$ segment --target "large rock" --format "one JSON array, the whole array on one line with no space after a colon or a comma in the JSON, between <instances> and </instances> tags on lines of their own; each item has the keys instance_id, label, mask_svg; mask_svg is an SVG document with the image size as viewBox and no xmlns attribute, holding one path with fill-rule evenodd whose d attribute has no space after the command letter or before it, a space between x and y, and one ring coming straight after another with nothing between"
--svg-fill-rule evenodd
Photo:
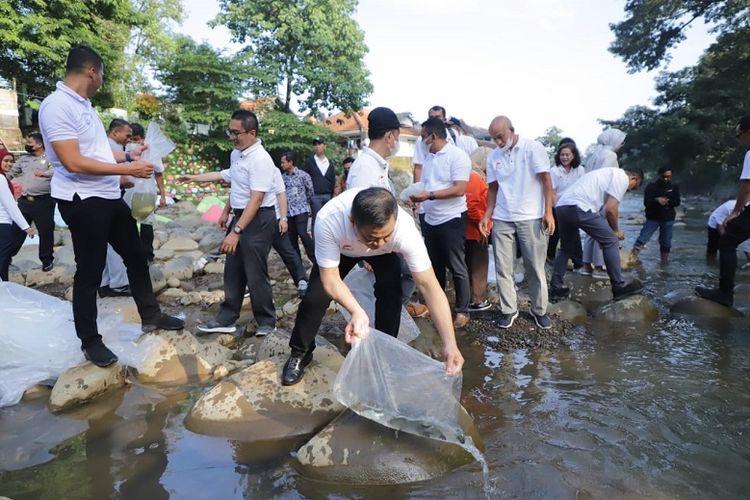
<instances>
[{"instance_id":1,"label":"large rock","mask_svg":"<svg viewBox=\"0 0 750 500\"><path fill-rule=\"evenodd\" d=\"M176 238L166 241L160 248L161 251L170 250L174 252L183 252L190 251L198 249L198 243L190 238Z\"/></svg>"},{"instance_id":2,"label":"large rock","mask_svg":"<svg viewBox=\"0 0 750 500\"><path fill-rule=\"evenodd\" d=\"M166 278L160 267L155 266L153 265L149 267L149 270L153 292L157 293L162 290L166 287Z\"/></svg>"},{"instance_id":3,"label":"large rock","mask_svg":"<svg viewBox=\"0 0 750 500\"><path fill-rule=\"evenodd\" d=\"M199 249L203 252L213 252L217 251L220 247L225 237L224 233L216 230L215 229L212 233L208 233L199 240Z\"/></svg>"},{"instance_id":4,"label":"large rock","mask_svg":"<svg viewBox=\"0 0 750 500\"><path fill-rule=\"evenodd\" d=\"M741 312L733 308L724 306L697 296L693 290L681 289L668 293L665 298L670 305L670 311L675 314L704 318L723 319L744 316Z\"/></svg>"},{"instance_id":5,"label":"large rock","mask_svg":"<svg viewBox=\"0 0 750 500\"><path fill-rule=\"evenodd\" d=\"M315 360L308 366L304 377L298 384L291 386L281 386L280 374L286 358L276 357L261 361L233 375L212 388L197 401L186 418L185 423L187 428L197 433L222 436L245 441L265 441L307 436L311 435L332 421L345 408L333 398L332 387L336 373Z\"/></svg>"},{"instance_id":6,"label":"large rock","mask_svg":"<svg viewBox=\"0 0 750 500\"><path fill-rule=\"evenodd\" d=\"M257 361L264 360L274 357L280 357L286 360L291 352L289 345L290 334L282 330L276 330L264 338L257 352ZM323 337L318 335L315 338L316 347L313 355L315 360L337 373L343 363L344 358L336 347Z\"/></svg>"},{"instance_id":7,"label":"large rock","mask_svg":"<svg viewBox=\"0 0 750 500\"><path fill-rule=\"evenodd\" d=\"M107 391L125 385L125 376L124 367L118 363L102 368L96 366L89 362L85 362L64 372L58 379L53 388L50 395L49 406L52 411L59 411L90 400Z\"/></svg>"},{"instance_id":8,"label":"large rock","mask_svg":"<svg viewBox=\"0 0 750 500\"><path fill-rule=\"evenodd\" d=\"M132 297L107 297L105 298L99 298L97 302L97 306L99 314L106 313L113 313L127 323L141 324L141 319L137 309L137 307Z\"/></svg>"},{"instance_id":9,"label":"large rock","mask_svg":"<svg viewBox=\"0 0 750 500\"><path fill-rule=\"evenodd\" d=\"M642 295L636 295L603 306L598 312L597 317L608 321L620 323L644 323L648 324L658 320L659 316L658 310L651 300Z\"/></svg>"},{"instance_id":10,"label":"large rock","mask_svg":"<svg viewBox=\"0 0 750 500\"><path fill-rule=\"evenodd\" d=\"M74 251L72 246L65 245L61 247L56 248L54 252L54 261L55 265L64 265L74 267L76 266Z\"/></svg>"},{"instance_id":11,"label":"large rock","mask_svg":"<svg viewBox=\"0 0 750 500\"><path fill-rule=\"evenodd\" d=\"M172 259L165 264L162 269L164 276L166 280L173 277L179 280L186 280L192 278L193 274L193 259L183 256Z\"/></svg>"},{"instance_id":12,"label":"large rock","mask_svg":"<svg viewBox=\"0 0 750 500\"><path fill-rule=\"evenodd\" d=\"M566 300L555 303L549 305L548 312L557 316L564 320L579 324L585 323L587 319L587 312L585 307L581 304L577 302L569 300Z\"/></svg>"},{"instance_id":13,"label":"large rock","mask_svg":"<svg viewBox=\"0 0 750 500\"><path fill-rule=\"evenodd\" d=\"M428 480L441 476L456 468L474 461L474 457L460 446L390 429L347 410L298 450L297 456L302 474L309 478L321 481L354 484L397 484ZM474 428L472 436L480 440Z\"/></svg>"},{"instance_id":14,"label":"large rock","mask_svg":"<svg viewBox=\"0 0 750 500\"><path fill-rule=\"evenodd\" d=\"M42 286L52 284L59 280L63 275L65 271L65 268L61 266L57 266L50 271L46 272L41 269L33 269L28 271L25 276L26 286Z\"/></svg>"},{"instance_id":15,"label":"large rock","mask_svg":"<svg viewBox=\"0 0 750 500\"><path fill-rule=\"evenodd\" d=\"M589 312L594 312L613 299L609 280L594 279L588 276L583 276L576 273L567 273L565 283L571 288L570 299L583 304Z\"/></svg>"},{"instance_id":16,"label":"large rock","mask_svg":"<svg viewBox=\"0 0 750 500\"><path fill-rule=\"evenodd\" d=\"M148 350L146 358L138 369L138 380L145 383L178 384L204 382L211 379L215 368L227 362L232 356L232 351L214 342L200 343L197 338L187 331L165 331L161 330L155 335L144 336L140 339L148 338L152 344Z\"/></svg>"}]
</instances>

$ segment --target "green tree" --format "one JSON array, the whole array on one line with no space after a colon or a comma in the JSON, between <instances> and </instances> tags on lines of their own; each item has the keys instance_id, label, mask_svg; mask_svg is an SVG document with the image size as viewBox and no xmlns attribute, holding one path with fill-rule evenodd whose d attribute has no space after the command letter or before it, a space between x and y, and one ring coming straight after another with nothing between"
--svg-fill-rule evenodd
<instances>
[{"instance_id":1,"label":"green tree","mask_svg":"<svg viewBox=\"0 0 750 500\"><path fill-rule=\"evenodd\" d=\"M138 60L132 58L125 53L135 34L142 33L142 43L133 46L140 53L150 55L163 40L158 35L164 31L167 21L181 19L181 4L179 0L63 0L7 0L0 3L0 76L8 80L15 80L26 94L44 97L53 89L55 81L63 76L68 49L77 44L89 45L99 53L105 62L105 83L93 102L103 107L127 105L129 82L144 69ZM154 17L154 13L167 17Z\"/></svg>"},{"instance_id":2,"label":"green tree","mask_svg":"<svg viewBox=\"0 0 750 500\"><path fill-rule=\"evenodd\" d=\"M295 152L299 157L298 162L300 166L302 158L313 153L312 140L316 137L322 137L326 139L328 146L326 154L337 166L341 164L344 152L341 148L334 146L337 135L328 129L306 120L298 118L296 115L279 110L271 110L259 113L260 129L260 135L264 146L278 163L281 154L288 151Z\"/></svg>"},{"instance_id":3,"label":"green tree","mask_svg":"<svg viewBox=\"0 0 750 500\"><path fill-rule=\"evenodd\" d=\"M212 23L227 25L235 42L247 44L246 51L255 66L264 69L264 73L255 75L253 84L258 90L258 95L275 96L282 90L283 109L289 112L293 95L297 98L301 110L333 109L356 110L363 108L372 89L363 59L367 51L364 41L364 34L352 17L357 5L357 0L299 0L292 2L285 0L220 0L222 11Z\"/></svg>"},{"instance_id":4,"label":"green tree","mask_svg":"<svg viewBox=\"0 0 750 500\"><path fill-rule=\"evenodd\" d=\"M712 32L722 35L747 27L750 22L750 1L746 0L627 0L625 7L626 19L610 26L616 37L609 50L624 59L631 72L656 69L663 61L669 60L668 51L686 38L685 31L694 21L701 19L707 23L713 25Z\"/></svg>"},{"instance_id":5,"label":"green tree","mask_svg":"<svg viewBox=\"0 0 750 500\"><path fill-rule=\"evenodd\" d=\"M556 126L552 126L547 128L542 136L536 138L536 140L542 143L547 151L551 161L553 158L559 143L562 138L562 130Z\"/></svg>"},{"instance_id":6,"label":"green tree","mask_svg":"<svg viewBox=\"0 0 750 500\"><path fill-rule=\"evenodd\" d=\"M248 83L253 78L254 70L245 57L225 54L215 49L207 43L197 43L187 36L178 36L175 51L165 56L158 65L156 74L166 91L165 99L169 105L166 115L172 134L185 134L189 124L209 125L209 129L204 135L220 149L226 150L229 146L223 131L226 127L232 112L238 108L239 100L248 93Z\"/></svg>"}]
</instances>

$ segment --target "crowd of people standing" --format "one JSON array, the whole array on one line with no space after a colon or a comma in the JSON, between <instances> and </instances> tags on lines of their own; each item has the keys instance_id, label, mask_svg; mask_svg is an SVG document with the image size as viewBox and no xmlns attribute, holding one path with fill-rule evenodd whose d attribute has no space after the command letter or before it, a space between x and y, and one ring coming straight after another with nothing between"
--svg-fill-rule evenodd
<instances>
[{"instance_id":1,"label":"crowd of people standing","mask_svg":"<svg viewBox=\"0 0 750 500\"><path fill-rule=\"evenodd\" d=\"M392 336L399 334L401 306L410 305L416 289L424 302L415 315L429 313L443 342L446 371L457 374L463 363L454 334L470 322L472 313L490 309L487 276L490 256L494 259L498 296L496 326L510 329L521 310L514 279L518 257L522 259L529 297L529 314L538 328L550 329L549 300L567 296L564 278L570 260L576 273L609 278L614 301L642 292L639 281L626 282L621 271L619 207L626 192L638 188L644 180L642 170L618 166L617 153L626 135L617 129L606 129L584 160L572 138L559 141L552 164L542 143L519 134L508 116L495 116L488 129L494 148L485 156L460 119L448 118L442 106L430 108L413 151L414 181L402 207L389 174L388 158L399 153L402 124L391 109L379 106L368 113L367 144L356 158L345 159L342 176L337 179L335 163L327 156L325 138L313 139L313 154L299 166L295 152L283 152L278 168L262 143L259 117L247 110L233 112L226 131L233 148L227 170L180 177L181 182L226 182L231 191L218 224L226 231L220 250L225 254L224 299L214 319L198 326L199 333L242 333L236 324L245 294L249 294L259 337L276 330L276 317L267 259L272 247L282 256L302 297L290 342L291 354L281 375L284 386L299 383L315 349L315 336L331 298L351 313L345 332L347 341L365 335L371 321L342 279L357 264L374 273L375 327ZM123 197L130 178L155 178L165 204L161 169L141 159L143 127L114 119L107 132L89 102L102 83L104 65L99 55L88 47L73 47L68 56L65 78L40 106L40 133L28 134L26 148L29 154L13 165L13 155L0 150L0 161L9 180L0 183L0 278L7 281L9 260L36 225L40 238L39 255L44 270L51 270L55 204L71 231L77 267L73 287L73 319L86 358L103 367L118 359L103 343L96 327L96 295L103 290L122 290L122 285L112 286L110 267L125 275L146 331L183 328L183 320L162 313L151 289L148 266L153 257L153 220L142 223L139 230ZM722 256L720 289L698 288L699 295L731 306L736 246L750 235L750 217L744 209L750 194L750 160L746 159L741 188L732 211L709 237ZM645 192L646 222L630 254L635 258L658 228L662 264L668 263L676 208L681 198L670 167L664 166ZM750 123L744 117L737 127L737 138L750 148ZM450 274L455 297L451 307L445 292ZM23 177L21 192L14 195L13 177ZM299 242L312 266L308 277Z\"/></svg>"}]
</instances>

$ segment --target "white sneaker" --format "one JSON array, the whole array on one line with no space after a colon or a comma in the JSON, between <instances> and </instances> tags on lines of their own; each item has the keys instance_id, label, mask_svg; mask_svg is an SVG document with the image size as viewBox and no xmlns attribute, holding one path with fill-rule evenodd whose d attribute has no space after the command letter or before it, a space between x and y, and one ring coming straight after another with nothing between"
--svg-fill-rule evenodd
<instances>
[{"instance_id":1,"label":"white sneaker","mask_svg":"<svg viewBox=\"0 0 750 500\"><path fill-rule=\"evenodd\" d=\"M301 299L302 298L304 297L307 291L308 287L308 282L305 280L300 280L297 286L298 295Z\"/></svg>"},{"instance_id":2,"label":"white sneaker","mask_svg":"<svg viewBox=\"0 0 750 500\"><path fill-rule=\"evenodd\" d=\"M256 337L264 337L271 333L275 332L277 330L276 327L272 327L264 325L263 326L259 326L255 334Z\"/></svg>"},{"instance_id":3,"label":"white sneaker","mask_svg":"<svg viewBox=\"0 0 750 500\"><path fill-rule=\"evenodd\" d=\"M597 279L601 279L608 280L609 276L607 272L605 271L598 270L594 270L592 273L592 278Z\"/></svg>"}]
</instances>

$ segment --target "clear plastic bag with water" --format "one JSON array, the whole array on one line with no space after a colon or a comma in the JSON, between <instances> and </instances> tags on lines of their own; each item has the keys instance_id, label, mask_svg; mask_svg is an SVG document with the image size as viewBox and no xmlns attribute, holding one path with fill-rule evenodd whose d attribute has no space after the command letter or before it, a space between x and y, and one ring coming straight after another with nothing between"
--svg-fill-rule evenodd
<instances>
[{"instance_id":1,"label":"clear plastic bag with water","mask_svg":"<svg viewBox=\"0 0 750 500\"><path fill-rule=\"evenodd\" d=\"M146 179L139 178L134 180L134 185L129 194L129 203L133 217L139 221L143 221L154 212L158 198L157 187L154 176ZM175 144L163 133L155 122L149 122L144 142L148 147L141 156L142 160L153 163L155 172L163 172L162 159L175 149Z\"/></svg>"},{"instance_id":2,"label":"clear plastic bag with water","mask_svg":"<svg viewBox=\"0 0 750 500\"><path fill-rule=\"evenodd\" d=\"M443 363L432 359L396 339L372 328L365 338L355 340L334 382L333 392L338 401L362 416L391 428L420 436L458 444L464 446L468 437L459 422L459 417L464 411L459 402L462 384L462 375L451 376L447 374Z\"/></svg>"},{"instance_id":3,"label":"clear plastic bag with water","mask_svg":"<svg viewBox=\"0 0 750 500\"><path fill-rule=\"evenodd\" d=\"M370 272L363 268L357 266L345 277L344 282L348 287L357 301L367 314L371 324L375 325L375 305L374 288L375 280L374 273ZM405 343L410 343L420 335L420 330L414 320L409 314L405 307L402 306L400 316L400 326L398 334L398 339ZM351 316L343 307L339 309L346 322L350 320Z\"/></svg>"}]
</instances>

